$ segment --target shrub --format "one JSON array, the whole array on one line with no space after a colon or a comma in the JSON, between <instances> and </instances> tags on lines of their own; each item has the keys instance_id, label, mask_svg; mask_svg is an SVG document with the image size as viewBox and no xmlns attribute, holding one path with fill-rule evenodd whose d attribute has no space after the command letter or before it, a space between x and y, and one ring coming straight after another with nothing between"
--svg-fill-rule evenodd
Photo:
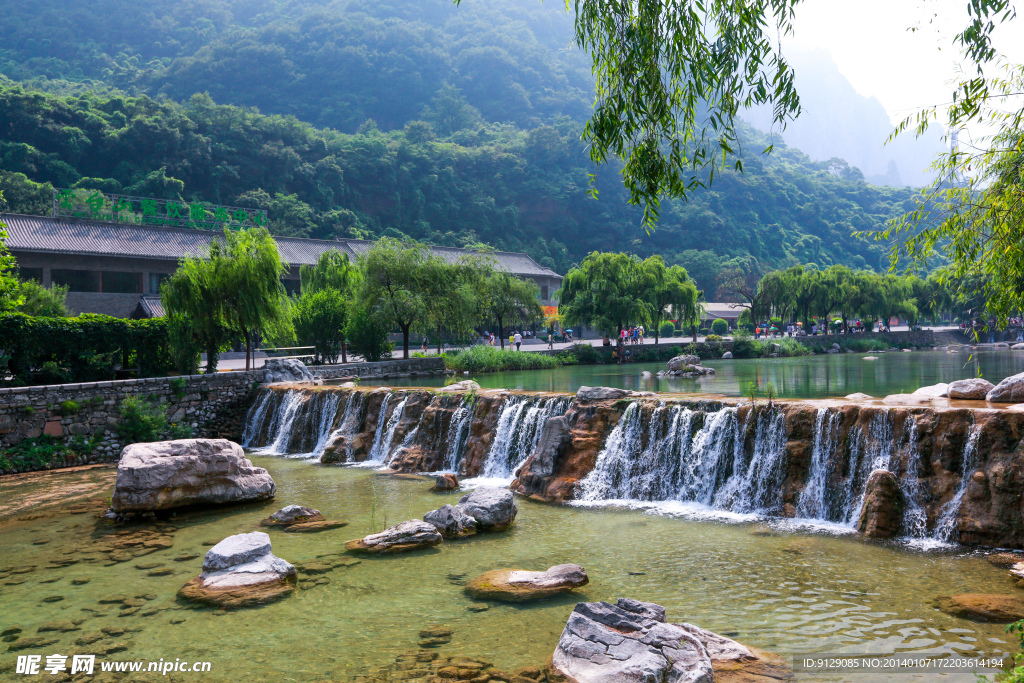
<instances>
[{"instance_id":1,"label":"shrub","mask_svg":"<svg viewBox=\"0 0 1024 683\"><path fill-rule=\"evenodd\" d=\"M676 329L674 324L670 322L666 322L662 324L659 332L661 337L672 337L675 333Z\"/></svg>"},{"instance_id":2,"label":"shrub","mask_svg":"<svg viewBox=\"0 0 1024 683\"><path fill-rule=\"evenodd\" d=\"M457 354L443 356L447 370L459 372L480 372L510 370L545 369L558 367L560 361L555 357L540 353L506 350L486 345L476 345Z\"/></svg>"},{"instance_id":3,"label":"shrub","mask_svg":"<svg viewBox=\"0 0 1024 683\"><path fill-rule=\"evenodd\" d=\"M171 379L169 386L174 395L179 399L186 395L187 391L187 380L181 377Z\"/></svg>"},{"instance_id":4,"label":"shrub","mask_svg":"<svg viewBox=\"0 0 1024 683\"><path fill-rule=\"evenodd\" d=\"M721 341L723 337L717 334L710 334L705 337L706 341L710 342L714 342Z\"/></svg>"},{"instance_id":5,"label":"shrub","mask_svg":"<svg viewBox=\"0 0 1024 683\"><path fill-rule=\"evenodd\" d=\"M682 337L684 334L683 330L675 330L673 334L673 337Z\"/></svg>"},{"instance_id":6,"label":"shrub","mask_svg":"<svg viewBox=\"0 0 1024 683\"><path fill-rule=\"evenodd\" d=\"M719 336L723 336L729 333L729 325L724 319L718 318L713 321L711 327L712 333Z\"/></svg>"},{"instance_id":7,"label":"shrub","mask_svg":"<svg viewBox=\"0 0 1024 683\"><path fill-rule=\"evenodd\" d=\"M384 318L366 306L361 305L355 308L346 327L346 333L351 351L362 356L366 361L378 361L384 358L390 358L393 350L393 344L388 340L389 326Z\"/></svg>"},{"instance_id":8,"label":"shrub","mask_svg":"<svg viewBox=\"0 0 1024 683\"><path fill-rule=\"evenodd\" d=\"M190 425L179 423L171 426L167 433L167 438L171 440L184 439L192 438L194 434L194 430Z\"/></svg>"},{"instance_id":9,"label":"shrub","mask_svg":"<svg viewBox=\"0 0 1024 683\"><path fill-rule=\"evenodd\" d=\"M121 418L116 429L126 445L133 443L155 441L166 426L166 421L163 410L160 406L140 398L132 396L126 398L121 402L119 410Z\"/></svg>"},{"instance_id":10,"label":"shrub","mask_svg":"<svg viewBox=\"0 0 1024 683\"><path fill-rule=\"evenodd\" d=\"M72 400L64 400L60 405L60 413L63 415L72 415L76 413L80 410L80 405L76 401Z\"/></svg>"},{"instance_id":11,"label":"shrub","mask_svg":"<svg viewBox=\"0 0 1024 683\"><path fill-rule=\"evenodd\" d=\"M38 383L45 385L62 384L70 382L70 372L62 367L55 361L46 361L42 366L38 375Z\"/></svg>"}]
</instances>

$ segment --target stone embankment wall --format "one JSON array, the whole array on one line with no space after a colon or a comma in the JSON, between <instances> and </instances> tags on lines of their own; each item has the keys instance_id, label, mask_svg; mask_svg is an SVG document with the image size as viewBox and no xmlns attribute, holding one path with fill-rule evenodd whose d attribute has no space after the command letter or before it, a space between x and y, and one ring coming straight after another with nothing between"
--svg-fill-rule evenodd
<instances>
[{"instance_id":1,"label":"stone embankment wall","mask_svg":"<svg viewBox=\"0 0 1024 683\"><path fill-rule=\"evenodd\" d=\"M0 388L0 448L46 434L60 440L97 438L97 448L87 462L116 460L123 444L117 435L120 401L133 395L163 405L168 423L189 425L197 437L221 437L239 441L246 409L255 389L263 381L264 373L261 369L247 372L225 372L214 374L11 388ZM435 358L413 359L314 367L313 373L327 379L347 377L378 378L444 373L443 360ZM72 400L78 409L69 411L61 405Z\"/></svg>"}]
</instances>

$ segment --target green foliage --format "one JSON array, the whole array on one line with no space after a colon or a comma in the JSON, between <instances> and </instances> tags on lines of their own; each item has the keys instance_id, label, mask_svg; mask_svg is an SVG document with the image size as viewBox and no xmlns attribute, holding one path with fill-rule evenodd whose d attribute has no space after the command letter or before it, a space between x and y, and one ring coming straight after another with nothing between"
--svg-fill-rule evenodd
<instances>
[{"instance_id":1,"label":"green foliage","mask_svg":"<svg viewBox=\"0 0 1024 683\"><path fill-rule=\"evenodd\" d=\"M120 418L117 427L118 434L123 439L125 446L134 443L156 441L166 426L166 421L162 407L145 399L134 396L130 396L123 399L119 407Z\"/></svg>"},{"instance_id":2,"label":"green foliage","mask_svg":"<svg viewBox=\"0 0 1024 683\"><path fill-rule=\"evenodd\" d=\"M506 326L516 323L525 323L541 315L542 311L538 299L540 294L538 286L534 282L520 279L504 271L492 270L483 280L485 308L487 317L494 320L497 326L500 347L504 350Z\"/></svg>"},{"instance_id":3,"label":"green foliage","mask_svg":"<svg viewBox=\"0 0 1024 683\"><path fill-rule=\"evenodd\" d=\"M194 429L188 424L179 423L171 425L166 434L166 438L170 440L187 439L193 438L194 434Z\"/></svg>"},{"instance_id":4,"label":"green foliage","mask_svg":"<svg viewBox=\"0 0 1024 683\"><path fill-rule=\"evenodd\" d=\"M128 320L93 314L85 314L72 318L31 317L22 313L0 314L0 344L10 355L8 366L15 377L28 384L33 381L32 372L42 371L44 383L80 382L114 378L114 364L120 362L127 368L138 367L138 377L163 376L171 367L171 358L168 352L168 329L165 319L141 320Z\"/></svg>"},{"instance_id":5,"label":"green foliage","mask_svg":"<svg viewBox=\"0 0 1024 683\"><path fill-rule=\"evenodd\" d=\"M69 287L53 284L50 288L46 288L34 280L22 280L18 286L18 292L22 302L15 310L32 316L47 317L64 317L70 315L65 302Z\"/></svg>"},{"instance_id":6,"label":"green foliage","mask_svg":"<svg viewBox=\"0 0 1024 683\"><path fill-rule=\"evenodd\" d=\"M378 361L385 358L390 358L393 350L393 344L388 340L389 328L386 317L368 306L363 302L356 306L351 315L346 330L346 335L352 352L362 355L366 361Z\"/></svg>"},{"instance_id":7,"label":"green foliage","mask_svg":"<svg viewBox=\"0 0 1024 683\"><path fill-rule=\"evenodd\" d=\"M720 337L728 334L729 330L729 325L724 319L718 318L713 321L711 327L712 333Z\"/></svg>"},{"instance_id":8,"label":"green foliage","mask_svg":"<svg viewBox=\"0 0 1024 683\"><path fill-rule=\"evenodd\" d=\"M661 325L660 332L660 337L671 337L675 336L677 331L674 324L671 322L666 322ZM681 334L681 330L679 333Z\"/></svg>"},{"instance_id":9,"label":"green foliage","mask_svg":"<svg viewBox=\"0 0 1024 683\"><path fill-rule=\"evenodd\" d=\"M444 354L446 369L456 372L488 372L492 371L546 369L555 368L560 364L557 358L546 354L522 351L504 350L487 345L475 345L456 354Z\"/></svg>"},{"instance_id":10,"label":"green foliage","mask_svg":"<svg viewBox=\"0 0 1024 683\"><path fill-rule=\"evenodd\" d=\"M80 406L78 402L69 399L62 402L59 404L60 414L66 416L75 414L80 411Z\"/></svg>"},{"instance_id":11,"label":"green foliage","mask_svg":"<svg viewBox=\"0 0 1024 683\"><path fill-rule=\"evenodd\" d=\"M588 255L578 267L572 269L567 273L557 296L560 303L560 311L568 325L589 325L610 335L616 335L618 331L632 324L650 323L654 306L647 296L646 275L640 260L635 256L622 253L601 253L595 252Z\"/></svg>"},{"instance_id":12,"label":"green foliage","mask_svg":"<svg viewBox=\"0 0 1024 683\"><path fill-rule=\"evenodd\" d=\"M97 442L95 438L87 440L79 435L66 444L48 435L42 435L34 438L25 439L12 446L0 447L0 470L9 470L26 471L68 466L72 458L88 455L95 451Z\"/></svg>"},{"instance_id":13,"label":"green foliage","mask_svg":"<svg viewBox=\"0 0 1024 683\"><path fill-rule=\"evenodd\" d=\"M292 307L293 325L300 344L313 346L315 351L315 362L333 364L338 362L338 358L342 354L346 328L348 324L350 301L337 289L330 288L304 292Z\"/></svg>"},{"instance_id":14,"label":"green foliage","mask_svg":"<svg viewBox=\"0 0 1024 683\"><path fill-rule=\"evenodd\" d=\"M715 342L722 341L723 337L721 335L713 334L709 334L705 336L705 340L709 342Z\"/></svg>"},{"instance_id":15,"label":"green foliage","mask_svg":"<svg viewBox=\"0 0 1024 683\"><path fill-rule=\"evenodd\" d=\"M187 394L188 381L182 377L178 377L171 380L169 384L169 387L176 398L180 399Z\"/></svg>"}]
</instances>

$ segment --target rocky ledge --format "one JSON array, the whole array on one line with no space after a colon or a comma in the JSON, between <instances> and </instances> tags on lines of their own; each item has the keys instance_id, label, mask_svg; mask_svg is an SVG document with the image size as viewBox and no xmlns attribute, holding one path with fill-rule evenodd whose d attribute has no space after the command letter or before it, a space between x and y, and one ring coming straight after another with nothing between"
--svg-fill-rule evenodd
<instances>
[{"instance_id":1,"label":"rocky ledge","mask_svg":"<svg viewBox=\"0 0 1024 683\"><path fill-rule=\"evenodd\" d=\"M777 681L792 680L792 672L780 657L758 651L690 624L671 624L667 622L664 608L656 604L620 598L615 605L603 602L577 604L569 618L551 660L552 669L572 683L645 683L652 681L687 683L712 683L716 680L768 680Z\"/></svg>"},{"instance_id":2,"label":"rocky ledge","mask_svg":"<svg viewBox=\"0 0 1024 683\"><path fill-rule=\"evenodd\" d=\"M1014 595L1000 594L961 594L950 596L941 596L934 599L934 604L943 612L952 616L980 622L1009 623L1024 619L1024 600Z\"/></svg>"},{"instance_id":3,"label":"rocky ledge","mask_svg":"<svg viewBox=\"0 0 1024 683\"><path fill-rule=\"evenodd\" d=\"M465 587L465 592L475 599L509 602L523 602L543 599L568 592L575 588L588 584L589 580L585 568L574 564L564 564L551 567L544 572L509 569L502 569L490 571L470 581Z\"/></svg>"},{"instance_id":4,"label":"rocky ledge","mask_svg":"<svg viewBox=\"0 0 1024 683\"><path fill-rule=\"evenodd\" d=\"M118 467L111 508L118 514L163 510L186 506L234 503L274 498L276 485L266 469L252 466L239 444L223 439L185 439L181 440L132 444L123 450Z\"/></svg>"},{"instance_id":5,"label":"rocky ledge","mask_svg":"<svg viewBox=\"0 0 1024 683\"><path fill-rule=\"evenodd\" d=\"M297 578L296 568L286 561L273 555L269 536L261 531L231 536L223 540L208 551L204 559L202 573L179 590L178 595L184 599L229 609L261 605L283 598L294 590Z\"/></svg>"},{"instance_id":6,"label":"rocky ledge","mask_svg":"<svg viewBox=\"0 0 1024 683\"><path fill-rule=\"evenodd\" d=\"M361 539L349 541L346 545L346 549L350 551L373 554L386 554L431 547L443 542L443 537L433 525L420 519L402 522L379 533L367 535Z\"/></svg>"}]
</instances>

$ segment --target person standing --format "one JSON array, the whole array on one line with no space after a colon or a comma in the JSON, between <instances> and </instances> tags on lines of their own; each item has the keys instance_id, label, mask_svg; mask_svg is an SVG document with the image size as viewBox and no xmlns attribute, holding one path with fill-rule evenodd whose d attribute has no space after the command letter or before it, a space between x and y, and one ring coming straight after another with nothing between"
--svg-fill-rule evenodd
<instances>
[{"instance_id":1,"label":"person standing","mask_svg":"<svg viewBox=\"0 0 1024 683\"><path fill-rule=\"evenodd\" d=\"M422 345L422 350L424 354L426 354L428 350L428 340L426 336L423 338Z\"/></svg>"},{"instance_id":2,"label":"person standing","mask_svg":"<svg viewBox=\"0 0 1024 683\"><path fill-rule=\"evenodd\" d=\"M548 350L553 349L553 333L549 331L548 338Z\"/></svg>"},{"instance_id":3,"label":"person standing","mask_svg":"<svg viewBox=\"0 0 1024 683\"><path fill-rule=\"evenodd\" d=\"M516 332L513 336L513 338L516 350L519 351L523 338L520 332Z\"/></svg>"}]
</instances>

